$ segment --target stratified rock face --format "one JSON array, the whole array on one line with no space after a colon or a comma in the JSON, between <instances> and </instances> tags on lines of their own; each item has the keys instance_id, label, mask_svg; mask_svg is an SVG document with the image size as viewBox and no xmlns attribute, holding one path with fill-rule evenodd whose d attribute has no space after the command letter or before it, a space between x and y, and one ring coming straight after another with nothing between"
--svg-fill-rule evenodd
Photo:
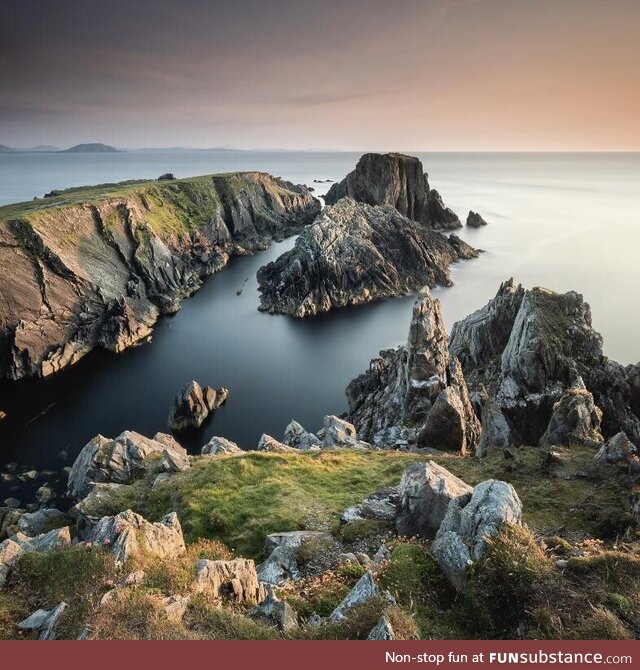
<instances>
[{"instance_id":1,"label":"stratified rock face","mask_svg":"<svg viewBox=\"0 0 640 670\"><path fill-rule=\"evenodd\" d=\"M460 364L455 358L451 358L447 348L447 336L438 300L433 299L429 291L424 290L414 306L407 344L400 348L381 352L381 357L372 361L368 371L352 381L346 389L350 409L349 416L361 437L377 445L390 446L411 438L421 446L465 452L476 448L480 432L480 426L472 406Z\"/></svg>"},{"instance_id":2,"label":"stratified rock face","mask_svg":"<svg viewBox=\"0 0 640 670\"><path fill-rule=\"evenodd\" d=\"M118 565L122 565L130 558L139 559L144 557L175 558L185 553L186 549L180 523L176 514L172 513L168 515L159 523L151 523L131 510L127 510L111 517L103 517L95 527L90 537L90 543L110 548Z\"/></svg>"},{"instance_id":3,"label":"stratified rock face","mask_svg":"<svg viewBox=\"0 0 640 670\"><path fill-rule=\"evenodd\" d=\"M99 435L92 439L82 450L76 459L69 474L68 487L68 494L75 499L84 498L90 491L93 483L113 483L120 484L129 483L143 475L149 465L160 460L166 451L170 454L174 454L176 459L187 457L187 452L168 436L158 435L152 440L132 431L126 431L113 440Z\"/></svg>"},{"instance_id":4,"label":"stratified rock face","mask_svg":"<svg viewBox=\"0 0 640 670\"><path fill-rule=\"evenodd\" d=\"M439 528L445 516L450 501L462 495L471 494L474 489L444 468L433 461L426 463L419 463L408 466L403 474L399 489L399 499L396 518L396 528L399 533L406 535L420 535L426 537L432 536Z\"/></svg>"},{"instance_id":5,"label":"stratified rock face","mask_svg":"<svg viewBox=\"0 0 640 670\"><path fill-rule=\"evenodd\" d=\"M598 444L600 431L607 438L623 430L633 440L640 440L640 419L634 412L633 365L626 369L602 356L602 337L592 328L590 308L580 295L574 292L559 294L544 288L526 290L509 280L501 286L496 297L480 310L454 325L450 341L450 351L459 357L468 383L473 387L485 387L493 397L483 414L483 436L480 449L481 454L494 446L517 444L537 444L549 426L556 405L572 387L582 387L594 397L593 417L588 398L567 397L560 406L551 432L565 425L565 437L558 435L544 437L566 443L572 433L577 442ZM560 421L562 412L571 412L574 428L569 427L564 419ZM597 415L600 409L603 413L601 427Z\"/></svg>"},{"instance_id":6,"label":"stratified rock face","mask_svg":"<svg viewBox=\"0 0 640 670\"><path fill-rule=\"evenodd\" d=\"M311 222L321 208L306 187L296 186L257 172L107 187L100 193L73 188L41 203L0 208L0 343L0 376L15 379L35 375L46 376L76 362L92 349L99 347L118 352L148 336L159 314L178 310L181 300L199 288L204 277L223 267L231 255L264 249L272 239L281 239Z\"/></svg>"},{"instance_id":7,"label":"stratified rock face","mask_svg":"<svg viewBox=\"0 0 640 670\"><path fill-rule=\"evenodd\" d=\"M482 216L478 213L471 210L467 216L466 225L470 227L477 228L487 225L487 223Z\"/></svg>"},{"instance_id":8,"label":"stratified rock face","mask_svg":"<svg viewBox=\"0 0 640 670\"><path fill-rule=\"evenodd\" d=\"M510 484L495 480L488 480L474 487L473 492L452 499L431 548L434 556L450 583L460 592L464 591L468 569L474 562L482 559L486 549L486 539L497 535L504 524L521 525L522 504L516 492Z\"/></svg>"},{"instance_id":9,"label":"stratified rock face","mask_svg":"<svg viewBox=\"0 0 640 670\"><path fill-rule=\"evenodd\" d=\"M196 575L193 590L197 593L205 592L217 599L231 599L237 603L248 604L256 604L262 601L266 595L265 589L259 581L255 565L253 560L239 558L232 560L213 560L201 559L196 566Z\"/></svg>"},{"instance_id":10,"label":"stratified rock face","mask_svg":"<svg viewBox=\"0 0 640 670\"><path fill-rule=\"evenodd\" d=\"M391 205L400 213L413 220L432 228L457 228L461 226L459 219L451 210L445 207L437 191L430 189L422 164L418 158L396 153L383 154L367 153L360 158L355 168L343 181L333 185L323 199L329 205L337 203L341 198L348 197L360 202L371 205Z\"/></svg>"},{"instance_id":11,"label":"stratified rock face","mask_svg":"<svg viewBox=\"0 0 640 670\"><path fill-rule=\"evenodd\" d=\"M219 408L227 400L229 393L226 388L214 389L209 386L202 387L197 381L193 380L184 386L174 401L170 410L168 421L169 428L175 432L200 428L212 412Z\"/></svg>"},{"instance_id":12,"label":"stratified rock face","mask_svg":"<svg viewBox=\"0 0 640 670\"><path fill-rule=\"evenodd\" d=\"M540 441L541 444L565 446L584 446L595 447L601 445L604 441L600 431L602 412L595 404L592 394L584 388L575 387L568 390L554 406L553 413L548 427Z\"/></svg>"},{"instance_id":13,"label":"stratified rock face","mask_svg":"<svg viewBox=\"0 0 640 670\"><path fill-rule=\"evenodd\" d=\"M403 216L391 206L370 206L344 197L335 205L325 209L313 225L303 230L293 249L258 270L261 310L303 318L337 308L408 294L425 286L450 285L449 264L469 256L468 246L458 248L443 235L432 231Z\"/></svg>"}]
</instances>

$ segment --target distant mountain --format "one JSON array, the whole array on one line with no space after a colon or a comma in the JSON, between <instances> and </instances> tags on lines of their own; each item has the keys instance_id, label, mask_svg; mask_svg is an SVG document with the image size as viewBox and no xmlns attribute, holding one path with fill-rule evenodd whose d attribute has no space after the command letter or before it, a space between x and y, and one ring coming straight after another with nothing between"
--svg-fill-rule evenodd
<instances>
[{"instance_id":1,"label":"distant mountain","mask_svg":"<svg viewBox=\"0 0 640 670\"><path fill-rule=\"evenodd\" d=\"M39 145L25 149L21 149L21 151L32 152L59 152L60 148L56 146L50 145Z\"/></svg>"},{"instance_id":2,"label":"distant mountain","mask_svg":"<svg viewBox=\"0 0 640 670\"><path fill-rule=\"evenodd\" d=\"M86 143L76 145L68 149L62 151L62 153L114 153L119 151L119 150L111 146L99 143Z\"/></svg>"},{"instance_id":3,"label":"distant mountain","mask_svg":"<svg viewBox=\"0 0 640 670\"><path fill-rule=\"evenodd\" d=\"M16 150L12 148L5 145L0 144L0 153L12 153Z\"/></svg>"}]
</instances>

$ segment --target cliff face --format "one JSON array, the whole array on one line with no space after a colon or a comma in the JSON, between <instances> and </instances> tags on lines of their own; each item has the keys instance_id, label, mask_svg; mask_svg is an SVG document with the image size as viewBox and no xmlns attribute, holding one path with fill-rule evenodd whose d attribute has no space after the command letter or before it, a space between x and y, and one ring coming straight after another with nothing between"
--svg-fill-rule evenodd
<instances>
[{"instance_id":1,"label":"cliff face","mask_svg":"<svg viewBox=\"0 0 640 670\"><path fill-rule=\"evenodd\" d=\"M371 205L392 205L402 214L433 229L453 229L461 227L461 223L453 211L444 205L440 196L436 190L429 187L427 176L419 158L396 153L383 154L367 153L360 158L355 169L342 181L332 186L324 198L328 205L337 203L340 198L347 197Z\"/></svg>"},{"instance_id":2,"label":"cliff face","mask_svg":"<svg viewBox=\"0 0 640 670\"><path fill-rule=\"evenodd\" d=\"M261 293L261 310L303 317L350 305L356 305L409 293L425 286L450 285L449 265L459 259L476 257L478 252L453 235L450 239L403 216L391 206L371 206L343 197L337 204L326 208L313 225L304 230L297 240L294 248L258 271L259 289Z\"/></svg>"},{"instance_id":3,"label":"cliff face","mask_svg":"<svg viewBox=\"0 0 640 670\"><path fill-rule=\"evenodd\" d=\"M16 379L34 375L46 376L73 363L97 346L117 352L148 336L159 314L177 311L181 300L199 288L203 278L224 266L231 255L251 253L267 247L272 239L282 239L313 220L321 207L306 187L296 186L262 173L243 173L128 185L114 185L101 189L73 189L43 201L0 208L0 376Z\"/></svg>"}]
</instances>

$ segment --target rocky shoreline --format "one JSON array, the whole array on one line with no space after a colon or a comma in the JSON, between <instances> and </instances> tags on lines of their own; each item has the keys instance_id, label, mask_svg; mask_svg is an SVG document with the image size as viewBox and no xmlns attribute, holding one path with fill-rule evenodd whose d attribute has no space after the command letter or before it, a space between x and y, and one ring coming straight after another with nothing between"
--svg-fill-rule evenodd
<instances>
[{"instance_id":1,"label":"rocky shoreline","mask_svg":"<svg viewBox=\"0 0 640 670\"><path fill-rule=\"evenodd\" d=\"M0 300L5 306L0 317L0 376L12 379L49 375L74 363L96 347L118 352L149 336L159 315L175 312L183 299L197 290L205 277L224 267L230 256L253 253L266 248L273 239L280 240L310 223L321 208L306 187L294 185L263 173L252 172L184 179L115 185L92 189L73 189L38 202L0 208Z\"/></svg>"}]
</instances>

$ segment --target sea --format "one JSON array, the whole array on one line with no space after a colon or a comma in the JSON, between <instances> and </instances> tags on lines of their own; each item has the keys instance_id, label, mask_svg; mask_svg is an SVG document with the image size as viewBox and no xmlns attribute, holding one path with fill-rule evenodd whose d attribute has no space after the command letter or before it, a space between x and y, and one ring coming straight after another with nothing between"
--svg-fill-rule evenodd
<instances>
[{"instance_id":1,"label":"sea","mask_svg":"<svg viewBox=\"0 0 640 670\"><path fill-rule=\"evenodd\" d=\"M345 388L382 349L397 346L406 340L414 296L406 296L304 320L259 313L256 270L294 245L292 237L252 257L235 258L183 304L178 314L160 319L151 342L116 355L96 351L71 368L49 379L0 383L0 408L9 415L0 425L0 505L7 496L31 503L36 489L45 483L58 491L64 490L67 468L84 445L98 433L112 438L128 428L150 436L166 429L170 404L182 385L191 379L230 390L229 400L198 432L178 438L194 454L214 435L227 437L246 449L254 448L263 432L280 439L289 420L296 419L308 429L318 430L325 414L340 414L347 409ZM526 287L543 286L558 291L576 290L591 304L594 327L603 334L605 355L624 364L640 361L640 153L417 153L432 184L464 222L470 209L479 212L489 224L481 229L462 228L458 235L485 252L476 260L460 262L452 268L453 287L435 289L448 327L484 304L496 293L501 282L511 277ZM169 171L177 177L256 169L313 187L319 196L354 167L361 153L205 150L161 150L97 154L32 153L0 155L0 205L30 200L54 189L132 179L153 178Z\"/></svg>"}]
</instances>

